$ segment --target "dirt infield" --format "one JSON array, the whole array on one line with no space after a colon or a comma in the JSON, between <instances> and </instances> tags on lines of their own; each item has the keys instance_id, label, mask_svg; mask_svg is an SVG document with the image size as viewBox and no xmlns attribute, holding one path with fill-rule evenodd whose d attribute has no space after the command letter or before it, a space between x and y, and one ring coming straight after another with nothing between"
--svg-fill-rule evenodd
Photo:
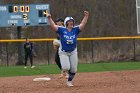
<instances>
[{"instance_id":1,"label":"dirt infield","mask_svg":"<svg viewBox=\"0 0 140 93\"><path fill-rule=\"evenodd\" d=\"M24 76L12 77L0 78L0 93L140 93L140 71L122 71L120 72L103 72L85 73L78 73L75 78L74 81L74 87L70 87L72 88L66 86L66 79L62 79L58 78L60 76L58 75L49 75L31 76ZM39 77L49 77L52 79L49 81L33 82L33 79Z\"/></svg>"}]
</instances>

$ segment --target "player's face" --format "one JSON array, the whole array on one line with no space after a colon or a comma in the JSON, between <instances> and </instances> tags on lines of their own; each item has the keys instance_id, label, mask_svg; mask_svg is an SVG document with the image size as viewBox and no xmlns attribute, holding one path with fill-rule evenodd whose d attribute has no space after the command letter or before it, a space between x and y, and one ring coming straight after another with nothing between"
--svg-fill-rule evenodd
<instances>
[{"instance_id":1,"label":"player's face","mask_svg":"<svg viewBox=\"0 0 140 93\"><path fill-rule=\"evenodd\" d=\"M26 41L27 43L31 41L29 40L28 38Z\"/></svg>"},{"instance_id":2,"label":"player's face","mask_svg":"<svg viewBox=\"0 0 140 93\"><path fill-rule=\"evenodd\" d=\"M68 26L68 28L72 28L74 25L73 20L71 20L67 22Z\"/></svg>"},{"instance_id":3,"label":"player's face","mask_svg":"<svg viewBox=\"0 0 140 93\"><path fill-rule=\"evenodd\" d=\"M58 26L63 26L63 22L60 22L60 21L56 23Z\"/></svg>"}]
</instances>

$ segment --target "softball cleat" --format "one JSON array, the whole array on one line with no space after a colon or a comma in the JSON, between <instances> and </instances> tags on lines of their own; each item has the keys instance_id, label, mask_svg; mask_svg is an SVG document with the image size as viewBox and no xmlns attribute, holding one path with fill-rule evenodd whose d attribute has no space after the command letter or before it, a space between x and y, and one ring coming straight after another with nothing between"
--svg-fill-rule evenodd
<instances>
[{"instance_id":1,"label":"softball cleat","mask_svg":"<svg viewBox=\"0 0 140 93\"><path fill-rule=\"evenodd\" d=\"M73 87L74 86L71 81L68 81L67 84L68 87Z\"/></svg>"}]
</instances>

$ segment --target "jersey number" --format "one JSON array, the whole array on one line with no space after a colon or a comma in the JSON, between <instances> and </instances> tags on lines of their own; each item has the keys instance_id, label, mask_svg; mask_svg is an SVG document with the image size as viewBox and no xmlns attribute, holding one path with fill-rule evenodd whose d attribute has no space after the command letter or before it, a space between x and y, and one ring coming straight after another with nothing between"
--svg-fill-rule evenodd
<instances>
[{"instance_id":1,"label":"jersey number","mask_svg":"<svg viewBox=\"0 0 140 93\"><path fill-rule=\"evenodd\" d=\"M73 44L73 40L67 40L67 44Z\"/></svg>"}]
</instances>

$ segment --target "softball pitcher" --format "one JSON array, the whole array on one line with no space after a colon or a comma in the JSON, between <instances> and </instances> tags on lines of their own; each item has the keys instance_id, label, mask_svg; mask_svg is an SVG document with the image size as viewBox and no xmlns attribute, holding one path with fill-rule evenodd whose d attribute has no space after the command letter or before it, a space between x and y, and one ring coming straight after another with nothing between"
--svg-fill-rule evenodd
<instances>
[{"instance_id":1,"label":"softball pitcher","mask_svg":"<svg viewBox=\"0 0 140 93\"><path fill-rule=\"evenodd\" d=\"M50 14L48 14L48 20L50 23L50 25L54 31L56 31L59 35L61 43L61 47L59 47L59 52L60 60L63 72L64 71L69 71L69 75L67 83L67 86L71 87L73 86L72 81L77 71L78 58L77 51L77 37L79 33L80 32L82 31L86 24L88 19L89 13L88 11L84 11L84 17L80 24L81 25L75 26L74 27L75 20L71 17L66 17L64 23L65 27L61 27L55 24L53 20L52 19Z\"/></svg>"}]
</instances>

